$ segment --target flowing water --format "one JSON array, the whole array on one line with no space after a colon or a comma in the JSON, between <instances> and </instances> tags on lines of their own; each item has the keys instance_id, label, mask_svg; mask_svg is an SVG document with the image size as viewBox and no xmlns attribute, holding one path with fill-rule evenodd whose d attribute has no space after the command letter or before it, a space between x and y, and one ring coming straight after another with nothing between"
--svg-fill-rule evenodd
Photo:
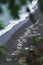
<instances>
[{"instance_id":1,"label":"flowing water","mask_svg":"<svg viewBox=\"0 0 43 65\"><path fill-rule=\"evenodd\" d=\"M8 9L8 4L2 5L4 4L1 4L3 13L1 14L0 15L0 20L4 22L5 26L10 25L8 24L12 23L12 19L14 21L13 17L10 15L10 11ZM19 15L22 22L23 18L27 17L28 15L28 13L26 11L26 7L24 5L19 12ZM34 0L35 1L31 3L33 4L29 5L29 7L31 10L32 13L36 7L37 8L35 5L37 1L37 0L36 1ZM34 7L32 10L33 5ZM17 3L17 2L16 1L16 3ZM10 21L11 21L11 22L10 23ZM18 22L19 22L19 21L18 20ZM15 21L15 23L16 23L16 22Z\"/></svg>"}]
</instances>

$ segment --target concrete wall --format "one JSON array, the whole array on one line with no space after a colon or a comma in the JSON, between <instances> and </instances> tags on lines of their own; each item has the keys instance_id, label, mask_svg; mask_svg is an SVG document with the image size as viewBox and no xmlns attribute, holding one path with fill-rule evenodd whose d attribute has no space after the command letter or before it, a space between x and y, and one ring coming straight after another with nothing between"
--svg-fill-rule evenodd
<instances>
[{"instance_id":1,"label":"concrete wall","mask_svg":"<svg viewBox=\"0 0 43 65\"><path fill-rule=\"evenodd\" d=\"M7 42L10 38L15 32L17 30L25 23L28 21L25 21L27 20L23 21L19 23L14 26L13 27L12 29L0 36L0 45L3 45L7 43Z\"/></svg>"}]
</instances>

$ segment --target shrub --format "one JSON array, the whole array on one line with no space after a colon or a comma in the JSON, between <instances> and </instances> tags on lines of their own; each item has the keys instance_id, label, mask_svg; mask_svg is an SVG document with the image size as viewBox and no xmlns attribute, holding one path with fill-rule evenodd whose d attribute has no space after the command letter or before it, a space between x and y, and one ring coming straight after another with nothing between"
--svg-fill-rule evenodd
<instances>
[{"instance_id":1,"label":"shrub","mask_svg":"<svg viewBox=\"0 0 43 65\"><path fill-rule=\"evenodd\" d=\"M43 37L34 36L30 38L29 38L27 42L28 43L31 45L36 45L34 46L39 47L43 42Z\"/></svg>"},{"instance_id":2,"label":"shrub","mask_svg":"<svg viewBox=\"0 0 43 65\"><path fill-rule=\"evenodd\" d=\"M40 53L37 49L35 53L29 53L29 54L26 58L26 63L30 65L43 65L43 54L41 53ZM38 51L38 52L37 53L37 51Z\"/></svg>"},{"instance_id":3,"label":"shrub","mask_svg":"<svg viewBox=\"0 0 43 65\"><path fill-rule=\"evenodd\" d=\"M24 51L26 49L23 47L19 50Z\"/></svg>"},{"instance_id":4,"label":"shrub","mask_svg":"<svg viewBox=\"0 0 43 65\"><path fill-rule=\"evenodd\" d=\"M4 25L2 21L0 21L0 29L3 29L4 27Z\"/></svg>"},{"instance_id":5,"label":"shrub","mask_svg":"<svg viewBox=\"0 0 43 65\"><path fill-rule=\"evenodd\" d=\"M0 64L1 64L3 60L6 64L6 56L8 55L9 51L7 50L5 46L0 46Z\"/></svg>"}]
</instances>

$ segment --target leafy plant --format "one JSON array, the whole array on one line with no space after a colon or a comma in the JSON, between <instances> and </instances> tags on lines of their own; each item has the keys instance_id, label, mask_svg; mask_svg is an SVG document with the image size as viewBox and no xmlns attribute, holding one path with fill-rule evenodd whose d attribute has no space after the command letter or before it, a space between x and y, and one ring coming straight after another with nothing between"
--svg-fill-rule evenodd
<instances>
[{"instance_id":1,"label":"leafy plant","mask_svg":"<svg viewBox=\"0 0 43 65\"><path fill-rule=\"evenodd\" d=\"M41 53L37 50L35 52L31 53L29 52L28 56L26 58L26 63L30 65L43 65L43 54ZM38 52L37 53L37 51L38 51Z\"/></svg>"},{"instance_id":2,"label":"leafy plant","mask_svg":"<svg viewBox=\"0 0 43 65\"><path fill-rule=\"evenodd\" d=\"M27 6L25 5L27 2L27 0L22 0L18 1L18 5L16 2L16 0L11 1L13 0L9 0L8 3L9 3L9 7L7 8L9 8L11 12L11 16L12 15L14 19L18 19L19 17L18 13L19 15L19 12L18 12L23 5ZM29 13L28 9L27 10ZM30 0L28 0L28 1L29 1Z\"/></svg>"},{"instance_id":3,"label":"leafy plant","mask_svg":"<svg viewBox=\"0 0 43 65\"><path fill-rule=\"evenodd\" d=\"M2 21L0 21L0 29L3 29L4 27L4 25Z\"/></svg>"},{"instance_id":4,"label":"leafy plant","mask_svg":"<svg viewBox=\"0 0 43 65\"><path fill-rule=\"evenodd\" d=\"M6 57L8 54L9 53L5 46L0 46L0 64L3 59L5 62L6 58Z\"/></svg>"},{"instance_id":5,"label":"leafy plant","mask_svg":"<svg viewBox=\"0 0 43 65\"><path fill-rule=\"evenodd\" d=\"M35 48L36 46L36 50L31 49L33 50L29 50L29 53L27 57L26 58L26 63L30 65L43 65L43 45L40 44L43 43L43 37L42 37L35 36L31 38L27 41L29 42L30 40L30 45L34 45Z\"/></svg>"},{"instance_id":6,"label":"leafy plant","mask_svg":"<svg viewBox=\"0 0 43 65\"><path fill-rule=\"evenodd\" d=\"M16 1L18 0L12 0L14 1L10 0L0 0L0 3L3 3L4 4L8 3L8 8L9 8L11 12L11 16L12 15L14 19L18 19L19 17L19 12L18 12L22 6L25 6L23 5L27 6L28 5L24 5L28 3L27 2L27 0L20 0L19 0L17 5ZM0 12L2 12L2 9L0 7ZM32 0L28 0L29 2L32 2ZM26 10L29 12L29 9ZM0 5L1 7L1 4Z\"/></svg>"},{"instance_id":7,"label":"leafy plant","mask_svg":"<svg viewBox=\"0 0 43 65\"><path fill-rule=\"evenodd\" d=\"M35 45L36 47L41 45L42 42L43 44L43 37L34 36L30 38L29 38L27 42L28 43L31 45Z\"/></svg>"},{"instance_id":8,"label":"leafy plant","mask_svg":"<svg viewBox=\"0 0 43 65\"><path fill-rule=\"evenodd\" d=\"M23 47L19 50L24 51L26 49Z\"/></svg>"}]
</instances>

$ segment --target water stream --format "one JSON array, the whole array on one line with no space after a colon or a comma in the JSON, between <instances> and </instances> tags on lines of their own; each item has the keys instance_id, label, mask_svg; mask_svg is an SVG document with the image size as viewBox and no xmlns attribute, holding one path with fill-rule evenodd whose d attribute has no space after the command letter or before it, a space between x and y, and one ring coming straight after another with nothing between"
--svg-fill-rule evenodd
<instances>
[{"instance_id":1,"label":"water stream","mask_svg":"<svg viewBox=\"0 0 43 65\"><path fill-rule=\"evenodd\" d=\"M8 22L11 20L14 20L12 16L10 15L10 11L8 9L8 4L2 5L4 4L1 4L3 13L1 14L0 15L0 20L4 22L5 26L6 26L12 22ZM24 8L23 6L19 12L20 19L29 15L28 14L26 11L26 7L24 5ZM29 6L30 10L31 8L31 12L33 12L35 8L38 8L34 6L36 5L35 4L37 3L37 0L36 1L34 0L31 5L30 3ZM33 5L34 7L32 10Z\"/></svg>"}]
</instances>

